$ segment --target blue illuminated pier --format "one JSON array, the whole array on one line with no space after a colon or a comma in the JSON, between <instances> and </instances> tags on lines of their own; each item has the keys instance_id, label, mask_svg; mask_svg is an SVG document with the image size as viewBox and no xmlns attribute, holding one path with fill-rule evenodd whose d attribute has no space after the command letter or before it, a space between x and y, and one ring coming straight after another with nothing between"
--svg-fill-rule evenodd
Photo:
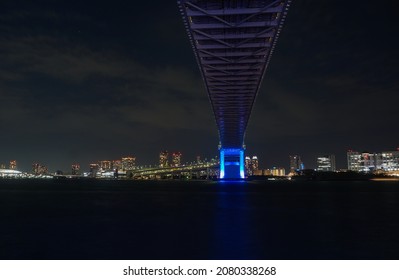
<instances>
[{"instance_id":1,"label":"blue illuminated pier","mask_svg":"<svg viewBox=\"0 0 399 280\"><path fill-rule=\"evenodd\" d=\"M190 41L206 87L213 110L219 133L220 143L220 179L241 179L245 177L244 170L244 135L256 96L259 90L263 76L268 65L285 19L290 2L289 0L181 0L178 3Z\"/></svg>"}]
</instances>

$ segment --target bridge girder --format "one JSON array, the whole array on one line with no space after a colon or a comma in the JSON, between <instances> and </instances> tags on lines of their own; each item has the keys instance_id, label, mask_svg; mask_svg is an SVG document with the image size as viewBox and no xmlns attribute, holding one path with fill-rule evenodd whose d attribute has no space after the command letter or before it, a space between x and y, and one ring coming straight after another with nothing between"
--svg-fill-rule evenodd
<instances>
[{"instance_id":1,"label":"bridge girder","mask_svg":"<svg viewBox=\"0 0 399 280\"><path fill-rule=\"evenodd\" d=\"M243 149L245 132L253 105L259 90L266 69L272 55L289 7L291 0L179 0L178 3L191 44L204 81L213 110L219 134L221 148L230 149Z\"/></svg>"}]
</instances>

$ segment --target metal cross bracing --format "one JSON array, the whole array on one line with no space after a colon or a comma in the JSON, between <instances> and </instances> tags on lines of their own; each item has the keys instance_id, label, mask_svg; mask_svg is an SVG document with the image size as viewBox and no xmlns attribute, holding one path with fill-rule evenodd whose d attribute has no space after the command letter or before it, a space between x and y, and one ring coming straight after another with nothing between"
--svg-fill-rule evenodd
<instances>
[{"instance_id":1,"label":"metal cross bracing","mask_svg":"<svg viewBox=\"0 0 399 280\"><path fill-rule=\"evenodd\" d=\"M220 141L220 178L244 178L244 140L245 132L253 105L261 84L265 70L268 65L285 18L291 0L179 0L178 3L191 44L203 77L218 128Z\"/></svg>"},{"instance_id":2,"label":"metal cross bracing","mask_svg":"<svg viewBox=\"0 0 399 280\"><path fill-rule=\"evenodd\" d=\"M198 63L204 80L213 109L219 132L221 147L242 147L246 128L255 98L259 90L263 75L268 64L285 18L290 1L286 0L179 0L178 4Z\"/></svg>"}]
</instances>

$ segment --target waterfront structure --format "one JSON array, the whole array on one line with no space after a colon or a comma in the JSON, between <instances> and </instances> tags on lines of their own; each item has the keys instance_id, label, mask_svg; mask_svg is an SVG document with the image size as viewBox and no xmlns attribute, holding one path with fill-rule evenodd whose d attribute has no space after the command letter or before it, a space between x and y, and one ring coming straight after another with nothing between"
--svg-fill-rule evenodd
<instances>
[{"instance_id":1,"label":"waterfront structure","mask_svg":"<svg viewBox=\"0 0 399 280\"><path fill-rule=\"evenodd\" d=\"M169 155L168 151L162 151L159 155L159 167L164 168L164 167L168 167L169 165L168 159Z\"/></svg>"},{"instance_id":2,"label":"waterfront structure","mask_svg":"<svg viewBox=\"0 0 399 280\"><path fill-rule=\"evenodd\" d=\"M181 165L181 158L182 154L179 152L174 152L172 155L172 166L177 167Z\"/></svg>"},{"instance_id":3,"label":"waterfront structure","mask_svg":"<svg viewBox=\"0 0 399 280\"><path fill-rule=\"evenodd\" d=\"M11 160L9 164L9 169L12 170L16 170L17 168L17 161L15 160Z\"/></svg>"},{"instance_id":4,"label":"waterfront structure","mask_svg":"<svg viewBox=\"0 0 399 280\"><path fill-rule=\"evenodd\" d=\"M317 159L317 171L321 171L326 172L330 171L331 172L335 172L336 170L335 155L322 155L324 156L319 156Z\"/></svg>"},{"instance_id":5,"label":"waterfront structure","mask_svg":"<svg viewBox=\"0 0 399 280\"><path fill-rule=\"evenodd\" d=\"M21 178L23 174L22 172L17 170L11 169L0 168L0 178Z\"/></svg>"},{"instance_id":6,"label":"waterfront structure","mask_svg":"<svg viewBox=\"0 0 399 280\"><path fill-rule=\"evenodd\" d=\"M297 155L291 155L289 156L290 160L290 172L293 173L297 172L298 171L303 169L303 164L301 160L301 157Z\"/></svg>"},{"instance_id":7,"label":"waterfront structure","mask_svg":"<svg viewBox=\"0 0 399 280\"><path fill-rule=\"evenodd\" d=\"M219 1L189 0L179 0L178 3L181 14L208 93L219 132L220 168L220 179L227 179L244 178L244 137L250 114L265 71L269 63L286 16L290 0Z\"/></svg>"},{"instance_id":8,"label":"waterfront structure","mask_svg":"<svg viewBox=\"0 0 399 280\"><path fill-rule=\"evenodd\" d=\"M135 169L136 163L135 165L136 158L134 157L123 157L121 162L122 164L122 170L125 171L130 171Z\"/></svg>"}]
</instances>

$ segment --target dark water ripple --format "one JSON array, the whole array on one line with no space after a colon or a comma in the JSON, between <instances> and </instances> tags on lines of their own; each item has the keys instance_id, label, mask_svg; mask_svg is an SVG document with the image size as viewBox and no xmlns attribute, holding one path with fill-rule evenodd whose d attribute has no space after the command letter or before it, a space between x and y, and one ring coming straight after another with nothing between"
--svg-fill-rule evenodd
<instances>
[{"instance_id":1,"label":"dark water ripple","mask_svg":"<svg viewBox=\"0 0 399 280\"><path fill-rule=\"evenodd\" d=\"M122 181L53 182L49 181L0 181L0 259L399 259L399 182L246 182L240 183L165 181L152 182Z\"/></svg>"}]
</instances>

